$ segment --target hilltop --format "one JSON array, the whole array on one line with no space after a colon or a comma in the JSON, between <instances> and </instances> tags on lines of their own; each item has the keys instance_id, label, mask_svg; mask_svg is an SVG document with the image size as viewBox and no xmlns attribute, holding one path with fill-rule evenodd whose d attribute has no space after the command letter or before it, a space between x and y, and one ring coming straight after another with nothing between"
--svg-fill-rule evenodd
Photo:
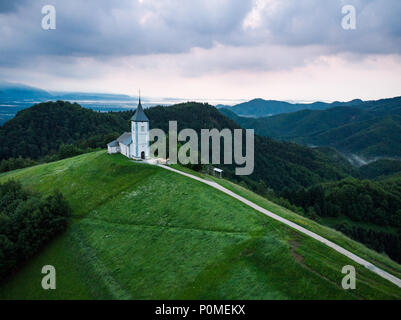
<instances>
[{"instance_id":1,"label":"hilltop","mask_svg":"<svg viewBox=\"0 0 401 320\"><path fill-rule=\"evenodd\" d=\"M157 167L130 161L120 155L108 156L103 150L52 163L0 174L1 183L11 178L20 180L26 187L46 194L58 187L73 208L73 218L67 231L53 242L16 274L0 286L0 298L5 299L106 299L111 298L132 299L342 299L401 298L400 288L357 265L357 291L346 291L341 288L342 267L350 263L348 259L323 245L276 222L209 186ZM226 187L264 207L332 240L398 276L401 276L401 266L330 229L321 226L276 205L231 182L219 180ZM38 288L42 274L38 271L44 264L54 264L58 277L57 290L49 292Z\"/></svg>"}]
</instances>

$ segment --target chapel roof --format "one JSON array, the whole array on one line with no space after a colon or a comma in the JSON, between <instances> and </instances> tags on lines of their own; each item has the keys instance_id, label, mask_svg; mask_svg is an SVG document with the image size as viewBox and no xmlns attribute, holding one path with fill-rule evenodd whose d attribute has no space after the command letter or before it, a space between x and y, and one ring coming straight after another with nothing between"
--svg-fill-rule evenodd
<instances>
[{"instance_id":1,"label":"chapel roof","mask_svg":"<svg viewBox=\"0 0 401 320\"><path fill-rule=\"evenodd\" d=\"M117 147L119 144L117 140L115 140L107 144L107 146L112 147Z\"/></svg>"},{"instance_id":2,"label":"chapel roof","mask_svg":"<svg viewBox=\"0 0 401 320\"><path fill-rule=\"evenodd\" d=\"M139 101L138 106L135 113L131 119L131 121L140 122L149 122L149 120L145 113L144 112L141 104L141 100L139 97Z\"/></svg>"},{"instance_id":3,"label":"chapel roof","mask_svg":"<svg viewBox=\"0 0 401 320\"><path fill-rule=\"evenodd\" d=\"M132 136L131 132L126 132L122 134L117 140L117 142L121 143L128 146L129 145L132 143Z\"/></svg>"}]
</instances>

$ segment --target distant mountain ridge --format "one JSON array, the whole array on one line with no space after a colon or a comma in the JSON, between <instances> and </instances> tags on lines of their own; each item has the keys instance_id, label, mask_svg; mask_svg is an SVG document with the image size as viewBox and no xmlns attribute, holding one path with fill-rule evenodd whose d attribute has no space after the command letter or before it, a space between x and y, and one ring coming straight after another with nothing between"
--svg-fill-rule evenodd
<instances>
[{"instance_id":1,"label":"distant mountain ridge","mask_svg":"<svg viewBox=\"0 0 401 320\"><path fill-rule=\"evenodd\" d=\"M258 118L240 117L229 109L220 109L221 112L243 127L255 129L257 134L281 140L291 141L308 145L333 147L344 153L354 153L367 158L384 157L401 157L401 97L365 102L355 106L344 106L323 110L305 110L268 117Z\"/></svg>"},{"instance_id":2,"label":"distant mountain ridge","mask_svg":"<svg viewBox=\"0 0 401 320\"><path fill-rule=\"evenodd\" d=\"M0 100L7 100L5 101L20 99L46 99L51 97L51 94L44 90L37 88L21 84L16 84L3 81L0 81Z\"/></svg>"},{"instance_id":3,"label":"distant mountain ridge","mask_svg":"<svg viewBox=\"0 0 401 320\"><path fill-rule=\"evenodd\" d=\"M22 84L6 82L0 80L0 126L15 116L18 112L31 106L35 103L63 100L74 102L79 102L86 108L99 111L124 110L128 108L126 107L138 99L136 98L122 94L94 93L72 92L50 92L34 87Z\"/></svg>"},{"instance_id":4,"label":"distant mountain ridge","mask_svg":"<svg viewBox=\"0 0 401 320\"><path fill-rule=\"evenodd\" d=\"M361 99L357 99L347 102L338 102L338 101L331 103L320 102L308 103L291 103L282 101L270 100L266 100L258 98L253 100L236 105L231 107L219 105L218 108L225 108L233 112L238 115L248 117L265 117L279 114L286 113L294 112L302 110L323 110L335 107L342 106L358 106L364 103Z\"/></svg>"},{"instance_id":5,"label":"distant mountain ridge","mask_svg":"<svg viewBox=\"0 0 401 320\"><path fill-rule=\"evenodd\" d=\"M13 83L4 81L0 81L0 101L27 100L39 100L43 101L52 100L83 100L87 99L96 100L124 100L131 101L133 98L127 95L119 94L95 93L71 92L49 92L45 90L23 84L17 83Z\"/></svg>"}]
</instances>

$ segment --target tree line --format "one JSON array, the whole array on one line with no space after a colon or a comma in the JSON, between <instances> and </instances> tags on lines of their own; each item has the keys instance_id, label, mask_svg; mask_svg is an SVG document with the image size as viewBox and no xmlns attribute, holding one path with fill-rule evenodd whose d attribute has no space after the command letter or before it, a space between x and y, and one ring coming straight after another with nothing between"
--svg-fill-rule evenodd
<instances>
[{"instance_id":1,"label":"tree line","mask_svg":"<svg viewBox=\"0 0 401 320\"><path fill-rule=\"evenodd\" d=\"M290 201L295 206L302 208L304 215L317 220L321 218L347 218L349 223L340 223L334 227L356 240L361 242L380 252L385 252L396 261L401 262L401 250L395 250L400 247L396 242L401 240L401 199L400 195L401 187L401 179L397 177L392 177L387 180L374 181L349 178L336 182L317 184L308 188L299 188L295 190L287 189L283 190L282 196ZM374 226L383 227L379 229Z\"/></svg>"}]
</instances>

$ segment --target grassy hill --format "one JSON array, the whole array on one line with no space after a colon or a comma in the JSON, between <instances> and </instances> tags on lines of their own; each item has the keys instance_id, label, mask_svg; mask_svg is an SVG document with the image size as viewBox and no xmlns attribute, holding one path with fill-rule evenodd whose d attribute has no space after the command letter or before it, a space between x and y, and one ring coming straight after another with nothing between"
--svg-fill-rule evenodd
<instances>
[{"instance_id":1,"label":"grassy hill","mask_svg":"<svg viewBox=\"0 0 401 320\"><path fill-rule=\"evenodd\" d=\"M120 155L110 156L101 151L34 167L1 174L0 183L10 179L18 179L28 188L46 193L58 188L68 200L73 210L73 218L67 231L53 242L19 271L0 285L0 299L237 299L401 299L401 290L391 283L352 263L345 257L319 243L296 232L206 185L160 168L130 161ZM401 277L401 266L334 231L284 209L228 181L218 180L221 184L260 205L330 239L397 276ZM40 286L42 265L55 265L57 272L57 291L44 291ZM357 290L347 292L341 288L342 267L351 263L357 268Z\"/></svg>"}]
</instances>

